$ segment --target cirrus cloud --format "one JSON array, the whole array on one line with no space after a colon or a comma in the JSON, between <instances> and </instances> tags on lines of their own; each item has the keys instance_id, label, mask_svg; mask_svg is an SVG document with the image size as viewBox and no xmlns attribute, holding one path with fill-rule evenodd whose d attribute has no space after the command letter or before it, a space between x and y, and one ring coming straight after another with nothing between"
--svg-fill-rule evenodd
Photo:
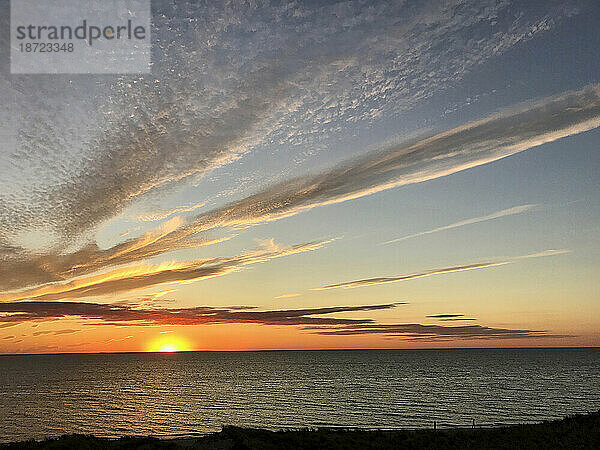
<instances>
[{"instance_id":1,"label":"cirrus cloud","mask_svg":"<svg viewBox=\"0 0 600 450\"><path fill-rule=\"evenodd\" d=\"M272 186L256 194L197 215L185 221L178 218L171 219L155 231L103 250L92 244L74 253L33 255L17 251L0 256L3 263L0 267L0 289L16 289L34 284L42 284L82 275L114 265L134 262L169 251L217 242L223 239L211 239L194 235L225 229L250 226L289 217L316 207L334 204L362 197L393 188L434 179L484 164L569 136L587 131L600 126L600 86L594 85L583 89L518 107L414 142L396 145L349 162L322 173L298 177Z\"/></svg>"},{"instance_id":2,"label":"cirrus cloud","mask_svg":"<svg viewBox=\"0 0 600 450\"><path fill-rule=\"evenodd\" d=\"M8 294L0 295L0 303L26 299L31 300L58 301L57 300L118 294L170 283L183 283L220 276L236 271L245 266L266 261L272 259L318 249L331 241L319 241L289 246L284 246L277 244L272 240L263 241L261 248L243 253L237 256L206 259L182 262L165 263L158 265L143 265L129 266L102 274L81 278L65 283L57 283L38 288L20 291Z\"/></svg>"},{"instance_id":3,"label":"cirrus cloud","mask_svg":"<svg viewBox=\"0 0 600 450\"><path fill-rule=\"evenodd\" d=\"M341 288L352 288L398 282L438 275L472 270L496 267L506 265L520 260L543 257L561 255L571 252L568 250L556 250L552 249L536 253L518 256L506 260L454 266L436 269L410 274L391 277L377 277L351 281L341 283L326 285L313 290L321 290Z\"/></svg>"}]
</instances>

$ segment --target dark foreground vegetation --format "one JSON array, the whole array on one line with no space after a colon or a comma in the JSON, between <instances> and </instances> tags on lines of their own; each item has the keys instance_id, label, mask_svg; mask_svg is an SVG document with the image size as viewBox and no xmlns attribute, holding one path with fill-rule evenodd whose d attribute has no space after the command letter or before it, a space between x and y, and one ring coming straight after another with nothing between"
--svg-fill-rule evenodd
<instances>
[{"instance_id":1,"label":"dark foreground vegetation","mask_svg":"<svg viewBox=\"0 0 600 450\"><path fill-rule=\"evenodd\" d=\"M161 440L153 438L140 438L130 437L118 439L105 439L82 435L66 435L59 438L40 441L31 441L0 445L1 449L217 449L419 449L442 449L487 448L522 449L549 448L600 449L600 411L587 415L577 415L560 420L528 425L518 425L496 428L437 430L393 431L338 430L327 429L284 431L270 431L227 426L220 432L194 439Z\"/></svg>"}]
</instances>

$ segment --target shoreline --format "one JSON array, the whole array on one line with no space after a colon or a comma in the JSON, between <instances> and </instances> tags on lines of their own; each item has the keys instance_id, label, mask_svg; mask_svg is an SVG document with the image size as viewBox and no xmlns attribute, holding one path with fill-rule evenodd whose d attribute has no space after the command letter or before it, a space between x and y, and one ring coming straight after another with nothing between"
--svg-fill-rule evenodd
<instances>
[{"instance_id":1,"label":"shoreline","mask_svg":"<svg viewBox=\"0 0 600 450\"><path fill-rule=\"evenodd\" d=\"M0 448L9 450L73 448L100 449L265 449L292 448L306 449L364 448L382 449L403 448L516 448L600 448L600 410L593 413L569 416L562 419L538 423L501 426L461 427L430 429L396 430L372 430L344 428L289 429L276 431L230 426L224 426L221 431L200 437L163 439L151 437L122 437L117 439L101 438L89 435L69 435L37 441L33 440L0 444Z\"/></svg>"}]
</instances>

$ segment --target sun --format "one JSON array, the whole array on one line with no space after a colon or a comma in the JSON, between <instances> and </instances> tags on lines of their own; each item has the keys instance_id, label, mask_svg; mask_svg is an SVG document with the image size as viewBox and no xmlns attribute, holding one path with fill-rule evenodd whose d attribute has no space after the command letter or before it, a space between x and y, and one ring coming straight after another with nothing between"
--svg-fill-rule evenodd
<instances>
[{"instance_id":1,"label":"sun","mask_svg":"<svg viewBox=\"0 0 600 450\"><path fill-rule=\"evenodd\" d=\"M175 352L188 351L193 348L188 341L184 338L180 336L170 334L168 335L162 335L158 336L150 342L147 347L147 351L152 352L174 353Z\"/></svg>"},{"instance_id":2,"label":"sun","mask_svg":"<svg viewBox=\"0 0 600 450\"><path fill-rule=\"evenodd\" d=\"M176 347L177 346L172 345L166 345L160 348L160 352L176 352L180 350Z\"/></svg>"}]
</instances>

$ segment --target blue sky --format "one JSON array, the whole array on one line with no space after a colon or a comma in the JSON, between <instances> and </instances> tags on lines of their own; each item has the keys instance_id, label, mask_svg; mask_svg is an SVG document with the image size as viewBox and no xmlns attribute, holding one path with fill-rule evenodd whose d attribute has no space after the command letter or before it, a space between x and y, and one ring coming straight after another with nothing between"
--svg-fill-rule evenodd
<instances>
[{"instance_id":1,"label":"blue sky","mask_svg":"<svg viewBox=\"0 0 600 450\"><path fill-rule=\"evenodd\" d=\"M173 6L170 2L153 2L153 69L151 75L10 75L3 66L0 81L5 106L0 145L0 259L0 297L6 318L20 311L23 320L7 319L1 352L146 349L149 335L166 330L181 337L189 349L566 345L598 345L600 286L594 276L600 264L599 114L600 35L595 31L600 9L594 1L532 3L503 1L431 2L278 2L270 4ZM172 315L200 307L227 309L217 324L195 316L184 324ZM385 278L399 278L427 272L426 276L322 290L324 286ZM233 306L256 306L260 319L235 316ZM302 321L272 319L288 309L303 310ZM22 302L57 302L60 313ZM317 323L314 317L360 320L364 322ZM426 316L438 314L458 314L450 322ZM329 312L313 308L363 308ZM36 327L47 328L48 333L34 335Z\"/></svg>"}]
</instances>

